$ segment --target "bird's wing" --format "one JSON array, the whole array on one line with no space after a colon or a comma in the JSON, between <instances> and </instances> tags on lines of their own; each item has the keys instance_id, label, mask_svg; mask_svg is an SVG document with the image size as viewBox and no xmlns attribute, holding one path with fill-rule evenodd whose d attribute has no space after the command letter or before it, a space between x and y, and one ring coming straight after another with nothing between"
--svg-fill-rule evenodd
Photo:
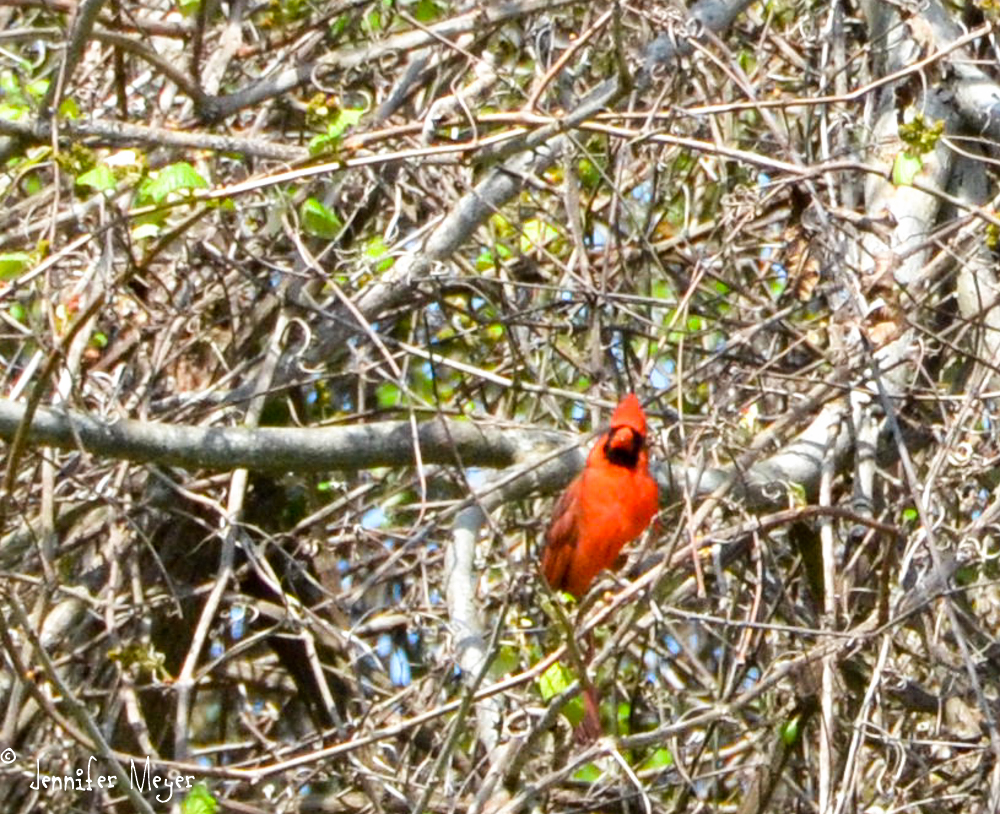
<instances>
[{"instance_id":1,"label":"bird's wing","mask_svg":"<svg viewBox=\"0 0 1000 814\"><path fill-rule=\"evenodd\" d=\"M578 503L581 479L578 477L559 498L554 509L553 518L546 532L546 545L542 555L542 571L549 585L557 591L565 588L567 577L577 545L579 532L578 521Z\"/></svg>"}]
</instances>

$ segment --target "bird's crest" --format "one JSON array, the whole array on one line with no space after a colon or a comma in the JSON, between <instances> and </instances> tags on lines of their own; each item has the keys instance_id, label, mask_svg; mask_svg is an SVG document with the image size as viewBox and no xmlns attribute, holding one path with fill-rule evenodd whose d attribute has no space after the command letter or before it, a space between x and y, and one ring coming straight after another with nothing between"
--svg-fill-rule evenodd
<instances>
[{"instance_id":1,"label":"bird's crest","mask_svg":"<svg viewBox=\"0 0 1000 814\"><path fill-rule=\"evenodd\" d=\"M611 418L609 427L613 429L621 427L627 427L632 429L641 436L646 437L646 423L645 416L636 394L629 393L620 401Z\"/></svg>"}]
</instances>

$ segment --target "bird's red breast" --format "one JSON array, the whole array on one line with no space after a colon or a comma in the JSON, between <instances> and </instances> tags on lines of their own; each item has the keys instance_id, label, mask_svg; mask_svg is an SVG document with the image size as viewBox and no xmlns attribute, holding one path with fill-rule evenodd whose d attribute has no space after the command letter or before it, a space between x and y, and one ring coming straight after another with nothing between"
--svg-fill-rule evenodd
<instances>
[{"instance_id":1,"label":"bird's red breast","mask_svg":"<svg viewBox=\"0 0 1000 814\"><path fill-rule=\"evenodd\" d=\"M553 589L565 590L578 597L582 596L600 571L613 565L624 545L639 536L646 528L658 510L658 486L648 471L645 417L636 395L630 394L621 400L611 418L609 429L600 437L588 456L585 468L569 486L557 503L548 529L541 563L544 576Z\"/></svg>"}]
</instances>

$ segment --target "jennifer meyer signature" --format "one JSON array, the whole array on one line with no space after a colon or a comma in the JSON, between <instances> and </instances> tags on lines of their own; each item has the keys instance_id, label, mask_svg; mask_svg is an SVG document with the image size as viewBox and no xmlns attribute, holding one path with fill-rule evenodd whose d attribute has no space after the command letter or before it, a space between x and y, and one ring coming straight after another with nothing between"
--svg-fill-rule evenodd
<instances>
[{"instance_id":1,"label":"jennifer meyer signature","mask_svg":"<svg viewBox=\"0 0 1000 814\"><path fill-rule=\"evenodd\" d=\"M92 791L115 788L119 778L115 775L106 775L94 772L94 765L98 759L92 755L87 762L86 769L78 768L73 774L53 775L41 772L40 760L36 758L35 765L35 776L30 786L32 790L53 791ZM155 799L161 803L168 803L172 798L174 791L186 791L192 789L195 775L176 775L168 776L150 773L150 758L147 756L144 762L137 767L135 760L129 760L129 784L141 793L151 791L155 793ZM9 748L0 753L0 763L9 764L16 760L16 754Z\"/></svg>"}]
</instances>

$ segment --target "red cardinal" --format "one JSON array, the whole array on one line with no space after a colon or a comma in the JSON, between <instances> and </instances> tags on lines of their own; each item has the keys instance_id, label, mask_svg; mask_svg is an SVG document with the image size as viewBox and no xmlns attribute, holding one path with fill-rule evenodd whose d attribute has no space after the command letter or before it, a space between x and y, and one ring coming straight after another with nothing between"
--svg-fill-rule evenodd
<instances>
[{"instance_id":1,"label":"red cardinal","mask_svg":"<svg viewBox=\"0 0 1000 814\"><path fill-rule=\"evenodd\" d=\"M542 571L552 589L567 591L577 597L582 596L600 571L613 565L623 546L637 537L644 531L658 510L658 485L648 471L645 416L636 395L630 394L621 400L612 416L609 429L597 442L589 454L585 468L569 486L556 505L552 521L546 532L546 545L542 555Z\"/></svg>"}]
</instances>

